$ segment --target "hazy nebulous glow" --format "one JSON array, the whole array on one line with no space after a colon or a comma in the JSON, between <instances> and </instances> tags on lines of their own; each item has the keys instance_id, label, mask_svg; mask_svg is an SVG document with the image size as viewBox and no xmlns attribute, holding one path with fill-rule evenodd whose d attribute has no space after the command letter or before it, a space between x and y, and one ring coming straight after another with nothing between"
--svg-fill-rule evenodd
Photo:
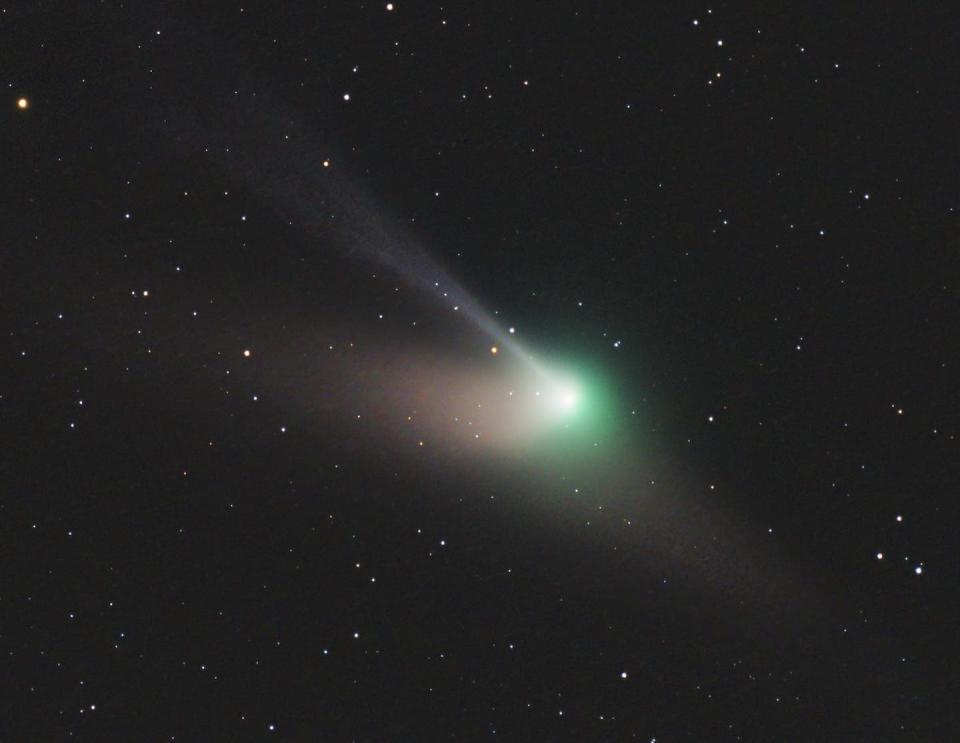
<instances>
[{"instance_id":1,"label":"hazy nebulous glow","mask_svg":"<svg viewBox=\"0 0 960 743\"><path fill-rule=\"evenodd\" d=\"M601 404L598 386L564 369L556 369L526 356L509 360L502 358L496 363L478 368L449 369L442 373L435 366L430 395L421 395L421 402L431 401L420 410L430 410L443 438L462 432L483 448L505 448L516 451L528 451L531 447L566 448L561 442L577 447L590 446L602 435L607 422L605 406Z\"/></svg>"},{"instance_id":2,"label":"hazy nebulous glow","mask_svg":"<svg viewBox=\"0 0 960 743\"><path fill-rule=\"evenodd\" d=\"M577 406L579 395L577 389L572 385L567 385L560 388L558 392L558 403L562 410L567 411L573 411Z\"/></svg>"},{"instance_id":3,"label":"hazy nebulous glow","mask_svg":"<svg viewBox=\"0 0 960 743\"><path fill-rule=\"evenodd\" d=\"M521 455L576 457L585 450L595 451L596 443L607 438L615 409L607 403L603 384L583 366L562 363L501 347L495 355L482 345L475 354L445 354L421 347L412 351L387 339L374 342L358 342L342 354L316 356L320 364L298 365L295 373L283 372L283 381L299 394L307 395L302 411L310 417L338 411L335 415L404 450L460 454L495 452ZM260 355L271 354L265 347Z\"/></svg>"},{"instance_id":4,"label":"hazy nebulous glow","mask_svg":"<svg viewBox=\"0 0 960 743\"><path fill-rule=\"evenodd\" d=\"M439 380L438 390L445 390L450 404L464 411L467 416L453 415L454 422L466 419L475 437L484 439L487 445L514 445L533 442L543 434L574 423L582 397L579 385L566 375L555 374L538 363L534 364L526 359L519 363L505 363L479 374L465 369L460 374Z\"/></svg>"},{"instance_id":5,"label":"hazy nebulous glow","mask_svg":"<svg viewBox=\"0 0 960 743\"><path fill-rule=\"evenodd\" d=\"M532 353L515 327L501 320L498 312L484 306L425 249L406 222L390 218L388 210L334 162L320 145L293 150L279 146L274 136L274 123L254 117L242 127L243 141L223 164L240 174L252 189L268 196L286 212L292 212L306 232L323 235L326 244L339 243L346 253L388 270L437 302L437 310L471 322L489 353L472 360L454 360L434 354L432 365L411 357L407 349L398 348L392 356L373 355L357 367L351 383L326 384L329 391L338 387L343 402L353 408L362 408L364 400L375 407L378 421L400 420L402 431L386 426L403 441L409 431L418 446L458 441L464 433L474 446L553 445L555 435L577 447L596 444L596 432L607 423L607 411L597 404L599 386L577 370ZM330 238L333 215L336 238Z\"/></svg>"}]
</instances>

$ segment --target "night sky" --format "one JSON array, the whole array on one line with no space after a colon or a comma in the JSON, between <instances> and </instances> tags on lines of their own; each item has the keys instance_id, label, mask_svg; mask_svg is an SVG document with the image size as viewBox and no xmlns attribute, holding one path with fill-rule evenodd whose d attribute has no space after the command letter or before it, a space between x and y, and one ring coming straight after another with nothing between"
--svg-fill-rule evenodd
<instances>
[{"instance_id":1,"label":"night sky","mask_svg":"<svg viewBox=\"0 0 960 743\"><path fill-rule=\"evenodd\" d=\"M16 3L0 9L0 560L0 741L41 741L946 741L960 738L960 551L960 352L960 145L957 127L960 27L948 4L748 4L516 2L448 5L397 3Z\"/></svg>"}]
</instances>

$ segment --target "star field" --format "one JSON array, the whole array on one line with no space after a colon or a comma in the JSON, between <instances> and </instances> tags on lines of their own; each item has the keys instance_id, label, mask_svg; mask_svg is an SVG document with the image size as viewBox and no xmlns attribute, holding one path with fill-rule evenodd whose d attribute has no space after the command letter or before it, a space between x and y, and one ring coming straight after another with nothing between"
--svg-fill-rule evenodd
<instances>
[{"instance_id":1,"label":"star field","mask_svg":"<svg viewBox=\"0 0 960 743\"><path fill-rule=\"evenodd\" d=\"M203 7L108 3L0 8L3 151L0 288L0 526L0 648L5 665L0 740L331 741L945 741L957 738L955 646L960 617L956 489L960 473L958 185L952 96L957 32L946 8L735 5L331 3L229 3Z\"/></svg>"}]
</instances>

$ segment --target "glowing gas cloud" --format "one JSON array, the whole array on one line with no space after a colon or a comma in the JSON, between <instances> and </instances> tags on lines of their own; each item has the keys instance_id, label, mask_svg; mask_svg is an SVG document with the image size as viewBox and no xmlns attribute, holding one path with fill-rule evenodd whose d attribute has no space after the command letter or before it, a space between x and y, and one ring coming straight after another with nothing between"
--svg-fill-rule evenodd
<instances>
[{"instance_id":1,"label":"glowing gas cloud","mask_svg":"<svg viewBox=\"0 0 960 743\"><path fill-rule=\"evenodd\" d=\"M226 99L202 109L164 111L156 118L167 141L210 159L240 187L259 196L321 250L335 249L390 274L434 300L438 314L455 327L439 344L436 335L413 333L401 338L385 328L344 331L353 325L327 315L306 317L258 307L259 314L276 313L262 328L245 321L242 339L232 324L222 330L245 370L230 377L285 402L276 435L300 442L303 451L361 452L375 462L404 463L431 481L440 477L497 478L496 493L515 494L517 502L536 505L576 533L597 533L597 544L614 544L631 564L659 575L671 566L681 566L695 591L713 585L716 596L742 604L767 587L794 593L784 571L742 518L727 516L713 489L666 455L655 424L638 421L628 406L618 404L607 383L587 360L536 354L502 316L485 308L411 233L409 219L401 219L368 192L377 186L375 173L356 181L299 115L261 93L252 109ZM191 74L186 79L197 80L194 99L212 99L232 86L212 85ZM262 426L263 400L249 424ZM169 340L171 348L184 339L179 325ZM291 316L303 321L294 331Z\"/></svg>"},{"instance_id":2,"label":"glowing gas cloud","mask_svg":"<svg viewBox=\"0 0 960 743\"><path fill-rule=\"evenodd\" d=\"M337 331L317 325L272 344L264 340L258 358L271 358L271 364L257 363L254 367L269 376L269 386L296 401L299 414L321 426L349 420L350 429L376 440L379 447L469 455L494 450L507 454L528 454L539 446L561 440L594 442L604 436L610 412L601 387L589 374L570 365L547 368L524 357L491 353L478 344L476 350L455 352L382 336L358 336L354 342L331 347L325 340ZM297 349L296 364L290 363L291 348Z\"/></svg>"},{"instance_id":3,"label":"glowing gas cloud","mask_svg":"<svg viewBox=\"0 0 960 743\"><path fill-rule=\"evenodd\" d=\"M485 345L498 363L489 376L466 383L463 377L432 376L435 395L471 401L474 409L454 412L449 400L444 404L460 420L476 421L475 432L478 438L495 431L494 440L515 441L538 432L574 425L591 401L585 382L576 372L536 356L519 342L514 327L506 327L488 310L424 248L401 221L395 218L323 150L304 136L296 148L284 147L274 135L274 127L255 112L246 112L253 120L239 124L230 138L235 144L228 152L209 152L221 165L243 179L245 186L273 203L277 210L290 216L309 235L338 246L346 254L386 270L438 302L438 311L447 310L479 330L478 349ZM206 128L194 122L184 131L203 132Z\"/></svg>"}]
</instances>

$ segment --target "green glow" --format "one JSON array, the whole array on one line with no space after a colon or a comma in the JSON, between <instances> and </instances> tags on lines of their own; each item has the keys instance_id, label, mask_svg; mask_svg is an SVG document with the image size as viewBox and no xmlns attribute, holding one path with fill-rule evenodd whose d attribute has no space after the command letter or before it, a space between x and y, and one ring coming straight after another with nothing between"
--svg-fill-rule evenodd
<instances>
[{"instance_id":1,"label":"green glow","mask_svg":"<svg viewBox=\"0 0 960 743\"><path fill-rule=\"evenodd\" d=\"M549 390L546 394L550 409L546 412L545 421L538 434L530 441L526 451L551 460L557 458L567 461L591 458L608 449L616 436L619 420L613 389L601 373L585 363L556 365L550 373Z\"/></svg>"},{"instance_id":2,"label":"green glow","mask_svg":"<svg viewBox=\"0 0 960 743\"><path fill-rule=\"evenodd\" d=\"M567 412L571 412L575 410L579 402L580 392L579 394L579 389L572 386L568 386L560 390L559 403L562 409Z\"/></svg>"},{"instance_id":3,"label":"green glow","mask_svg":"<svg viewBox=\"0 0 960 743\"><path fill-rule=\"evenodd\" d=\"M568 379L551 381L547 389L545 403L551 407L553 411L565 417L575 414L580 405L582 394L580 386L576 381Z\"/></svg>"}]
</instances>

